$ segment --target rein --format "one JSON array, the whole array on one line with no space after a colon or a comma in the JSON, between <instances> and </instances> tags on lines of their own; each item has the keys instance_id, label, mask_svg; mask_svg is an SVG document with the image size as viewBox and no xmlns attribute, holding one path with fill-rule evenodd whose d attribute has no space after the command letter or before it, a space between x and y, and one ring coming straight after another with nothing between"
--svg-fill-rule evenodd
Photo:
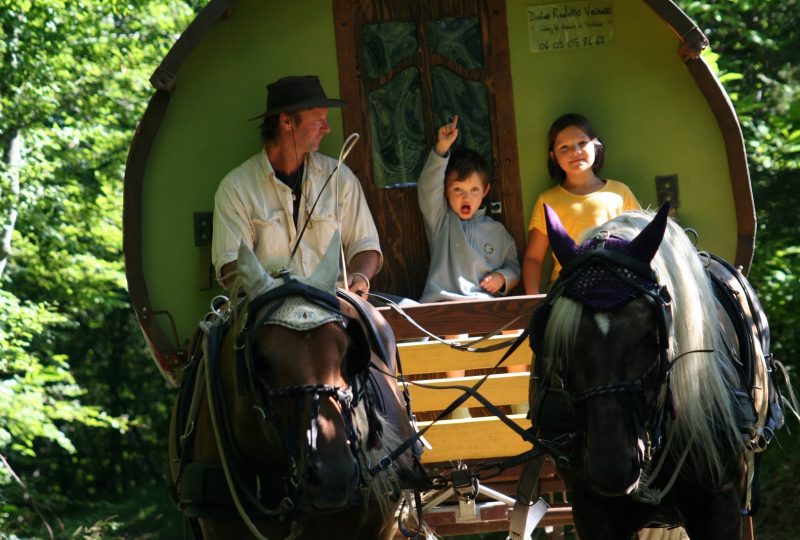
<instances>
[{"instance_id":1,"label":"rein","mask_svg":"<svg viewBox=\"0 0 800 540\"><path fill-rule=\"evenodd\" d=\"M424 441L424 434L435 424L447 416L471 397L477 400L490 412L526 441L533 444L535 448L504 460L494 461L480 468L474 476L480 479L482 471L494 471L498 474L507 468L529 461L545 454L550 454L555 460L563 462L566 458L558 449L568 444L573 435L567 435L548 441L540 439L534 435L533 428L522 429L515 423L499 408L477 391L481 386L530 335L530 328L526 328L519 336L496 344L478 348L473 346L500 334L504 330L511 327L519 320L520 316L516 317L495 331L469 342L465 345L443 339L426 329L410 316L393 300L371 292L369 297L378 299L391 308L431 339L457 350L464 352L482 353L508 349L493 367L483 377L470 387L461 385L433 386L406 379L400 370L401 375L397 376L384 370L378 370L401 383L405 390L406 399L411 400L406 389L409 384L436 390L460 390L464 393L454 400L427 425L382 458L369 472L373 475L385 470L406 451ZM439 477L434 478L427 477L429 482L423 489L442 489L447 481Z\"/></svg>"},{"instance_id":2,"label":"rein","mask_svg":"<svg viewBox=\"0 0 800 540\"><path fill-rule=\"evenodd\" d=\"M474 347L474 345L488 340L495 336L499 335L505 330L511 328L522 316L517 316L502 326L490 333L470 341L466 344L462 344L451 340L446 340L431 332L420 324L404 310L400 305L389 298L376 293L369 292L370 298L376 298L395 311L409 322L413 326L425 334L427 337L456 350L465 352L480 353L492 352L506 348L513 345L515 340L514 338L495 344L479 348Z\"/></svg>"},{"instance_id":3,"label":"rein","mask_svg":"<svg viewBox=\"0 0 800 540\"><path fill-rule=\"evenodd\" d=\"M246 503L262 517L277 517L286 515L295 509L289 486L284 487L285 495L276 507L268 508L261 503L260 479L258 480L255 493L244 480L248 470L236 451L233 436L226 421L227 415L221 385L219 354L225 321L220 319L208 329L204 343L205 380L208 405L214 434L227 484L237 510L248 528L258 540L268 540L260 532L253 522L240 496L240 492L244 495ZM292 531L287 540L295 537L300 533L293 522Z\"/></svg>"},{"instance_id":4,"label":"rein","mask_svg":"<svg viewBox=\"0 0 800 540\"><path fill-rule=\"evenodd\" d=\"M526 430L521 428L515 423L501 410L477 391L488 378L525 340L529 334L528 328L517 337L497 363L483 377L470 387L460 385L442 386L435 387L406 379L381 370L385 374L404 384L410 384L427 388L454 389L460 390L464 393L453 401L426 426L407 439L396 448L380 459L378 463L370 469L370 473L374 475L386 469L407 450L417 443L432 426L450 414L471 397L477 400L494 415L522 438L534 445L536 449L514 457L509 460L517 460L523 455L528 459L532 458L536 452L540 453L545 452L557 458L560 454L553 444L540 439L533 434L532 428Z\"/></svg>"},{"instance_id":5,"label":"rein","mask_svg":"<svg viewBox=\"0 0 800 540\"><path fill-rule=\"evenodd\" d=\"M570 399L574 402L581 402L600 395L624 392L643 392L643 384L647 377L651 374L658 364L653 361L645 370L637 380L605 385L599 385L580 392L569 392Z\"/></svg>"}]
</instances>

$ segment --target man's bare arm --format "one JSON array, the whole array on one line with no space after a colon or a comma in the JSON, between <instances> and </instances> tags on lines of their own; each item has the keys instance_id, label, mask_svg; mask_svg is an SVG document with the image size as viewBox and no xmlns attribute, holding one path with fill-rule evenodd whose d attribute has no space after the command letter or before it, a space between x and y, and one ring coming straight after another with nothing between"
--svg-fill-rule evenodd
<instances>
[{"instance_id":1,"label":"man's bare arm","mask_svg":"<svg viewBox=\"0 0 800 540\"><path fill-rule=\"evenodd\" d=\"M368 250L357 253L351 260L348 266L347 274L348 282L347 287L351 292L358 293L368 293L370 288L370 282L378 272L381 258L379 253L374 250Z\"/></svg>"}]
</instances>

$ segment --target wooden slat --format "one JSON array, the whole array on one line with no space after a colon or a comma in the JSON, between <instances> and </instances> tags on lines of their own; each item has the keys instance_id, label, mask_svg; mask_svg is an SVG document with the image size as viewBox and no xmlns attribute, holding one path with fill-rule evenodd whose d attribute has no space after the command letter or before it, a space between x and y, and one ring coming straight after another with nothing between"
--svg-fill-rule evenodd
<instances>
[{"instance_id":1,"label":"wooden slat","mask_svg":"<svg viewBox=\"0 0 800 540\"><path fill-rule=\"evenodd\" d=\"M416 384L409 384L412 407L415 412L428 411L439 411L444 409L463 394L462 390L445 388L453 385L471 387L484 377L481 376L471 376L427 380L423 383L434 388L423 387ZM480 394L493 404L498 406L528 402L529 372L519 372L517 373L503 373L491 375L479 389ZM481 407L484 405L474 398L470 397L461 407Z\"/></svg>"},{"instance_id":2,"label":"wooden slat","mask_svg":"<svg viewBox=\"0 0 800 540\"><path fill-rule=\"evenodd\" d=\"M544 299L546 295L530 295L499 298L431 303L404 307L403 311L421 326L436 335L449 335L465 333L472 334L488 334L503 326L516 318L517 320L509 329L526 328L534 310ZM380 307L379 310L391 326L397 339L415 339L426 335L412 324L402 315L390 307Z\"/></svg>"},{"instance_id":3,"label":"wooden slat","mask_svg":"<svg viewBox=\"0 0 800 540\"><path fill-rule=\"evenodd\" d=\"M398 351L400 356L404 374L411 375L440 372L463 369L467 370L489 368L495 366L501 357L506 353L507 349L492 352L480 353L465 352L457 350L435 341L422 342L416 341L398 344ZM528 344L526 343L519 346L510 357L505 360L502 366L519 365L527 365L531 363L533 354ZM483 347L509 340L513 342L515 335L499 335L480 343L475 347ZM466 343L470 340L456 340L460 343Z\"/></svg>"},{"instance_id":4,"label":"wooden slat","mask_svg":"<svg viewBox=\"0 0 800 540\"><path fill-rule=\"evenodd\" d=\"M495 417L482 417L460 420L443 420L438 422L425 433L425 438L433 448L422 453L422 463L456 462L463 459L488 459L515 455L531 449L531 444L525 441L517 434ZM525 429L530 427L530 422L523 414L509 416L516 424ZM419 422L420 430L430 422Z\"/></svg>"}]
</instances>

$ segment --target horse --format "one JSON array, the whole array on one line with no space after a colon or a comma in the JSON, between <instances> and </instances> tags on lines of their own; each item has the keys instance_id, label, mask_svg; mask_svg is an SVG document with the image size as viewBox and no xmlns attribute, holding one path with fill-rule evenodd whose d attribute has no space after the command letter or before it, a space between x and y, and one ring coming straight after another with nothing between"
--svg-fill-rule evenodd
<instances>
[{"instance_id":1,"label":"horse","mask_svg":"<svg viewBox=\"0 0 800 540\"><path fill-rule=\"evenodd\" d=\"M173 495L191 523L195 537L207 539L252 538L387 539L393 535L395 513L405 493L402 482L415 475L413 451L406 452L390 465L375 469L375 463L413 434L405 402L389 375L394 368L396 350L391 328L372 305L345 291L334 294L338 270L338 234L312 276L305 278L285 269L278 273L267 271L244 245L238 253L238 284L246 294L246 317L234 309L204 326L203 350L187 367L171 420L169 453Z\"/></svg>"},{"instance_id":2,"label":"horse","mask_svg":"<svg viewBox=\"0 0 800 540\"><path fill-rule=\"evenodd\" d=\"M623 214L584 234L585 241L579 245L567 234L554 211L546 206L548 235L553 252L563 270L531 322L531 346L537 353L531 381L531 412L540 437L552 446L558 472L572 492L573 515L578 535L584 539L629 539L643 528L682 526L693 540L742 538L742 513L748 493L748 455L756 417L749 391L735 367L740 344L730 322L716 300L702 253L698 253L684 231L668 217L668 204L655 213L642 211Z\"/></svg>"}]
</instances>

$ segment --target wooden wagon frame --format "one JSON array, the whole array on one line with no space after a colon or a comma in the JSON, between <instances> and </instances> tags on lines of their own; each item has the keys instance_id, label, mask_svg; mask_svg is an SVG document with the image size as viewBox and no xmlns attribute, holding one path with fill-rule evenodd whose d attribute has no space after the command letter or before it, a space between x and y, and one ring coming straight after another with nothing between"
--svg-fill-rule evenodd
<instances>
[{"instance_id":1,"label":"wooden wagon frame","mask_svg":"<svg viewBox=\"0 0 800 540\"><path fill-rule=\"evenodd\" d=\"M702 248L712 250L748 271L754 250L755 214L744 146L736 114L712 68L700 54L709 43L701 31L672 1L555 0L433 0L421 4L410 0L312 0L310 4L243 0L211 0L176 42L150 79L155 91L133 139L125 173L124 206L124 248L129 294L140 325L157 365L168 384L175 385L174 371L186 361L189 333L218 289L209 271L212 193L223 174L249 150L232 150L244 140L258 141L252 125L240 125L263 107L263 84L292 69L319 73L330 94L337 79L341 97L355 104L332 119L331 145L351 131L361 131L365 142L355 149L348 163L360 178L386 248L384 268L372 288L415 297L421 292L428 257L413 184L389 189L364 181L375 174L369 112L361 105L398 70L412 68L426 76L435 62L466 80L485 84L488 114L494 124L489 142L495 178L493 205L522 253L525 243L525 220L532 196L547 184L529 180L543 172L541 138L557 112L548 107L579 107L612 130L609 146L631 150L648 131L637 126L642 109L653 114L651 134L673 158L665 162L631 160L606 164L631 185L646 207L669 199L682 223L700 230ZM364 73L359 31L367 25L396 20L412 21L419 29L435 18L464 13L479 20L485 66L469 70L434 52L427 55L424 32L415 53L384 74L371 78ZM520 453L531 446L494 417L477 415L467 420L442 420L425 435L433 448L422 458L432 471L441 471L456 463L475 464ZM612 6L615 48L557 53L534 51L535 28L519 18L529 17L531 7L600 4ZM414 306L406 312L434 335L485 335L515 320L512 328L524 328L543 295ZM395 332L405 372L434 386L474 383L480 375L469 375L458 381L441 379L441 373L451 369L481 370L493 366L501 353L465 354L423 338L420 330L391 308L380 308ZM481 496L476 507L465 510L456 504L428 512L427 519L442 534L503 530L508 528L508 504ZM497 406L528 402L528 372L504 373L490 374L481 392ZM564 59L590 71L604 53L611 59L601 69L624 82L596 81L601 97L588 97L571 88L568 70L559 71ZM549 467L543 473L543 490L554 496L543 524L559 528L571 520L570 507L560 495L564 488ZM456 397L455 391L411 387L414 412L441 410ZM519 471L512 468L485 485L501 495L513 495ZM420 85L428 146L433 135L432 85ZM532 355L525 345L505 364L529 365ZM294 55L275 55L272 40L282 40ZM275 38L254 21L267 13ZM543 88L535 73L546 72L555 89ZM265 65L250 69L241 56L255 57ZM531 426L524 414L509 417L521 427ZM714 217L703 214L712 200L718 207ZM227 157L208 167L216 150ZM655 41L652 52L643 52L648 39ZM661 111L650 99L666 100ZM261 59L251 49L271 51ZM602 102L623 104L598 109ZM531 114L535 107L546 109L542 114ZM306 25L286 27L299 19ZM309 50L297 50L305 39Z\"/></svg>"}]
</instances>

